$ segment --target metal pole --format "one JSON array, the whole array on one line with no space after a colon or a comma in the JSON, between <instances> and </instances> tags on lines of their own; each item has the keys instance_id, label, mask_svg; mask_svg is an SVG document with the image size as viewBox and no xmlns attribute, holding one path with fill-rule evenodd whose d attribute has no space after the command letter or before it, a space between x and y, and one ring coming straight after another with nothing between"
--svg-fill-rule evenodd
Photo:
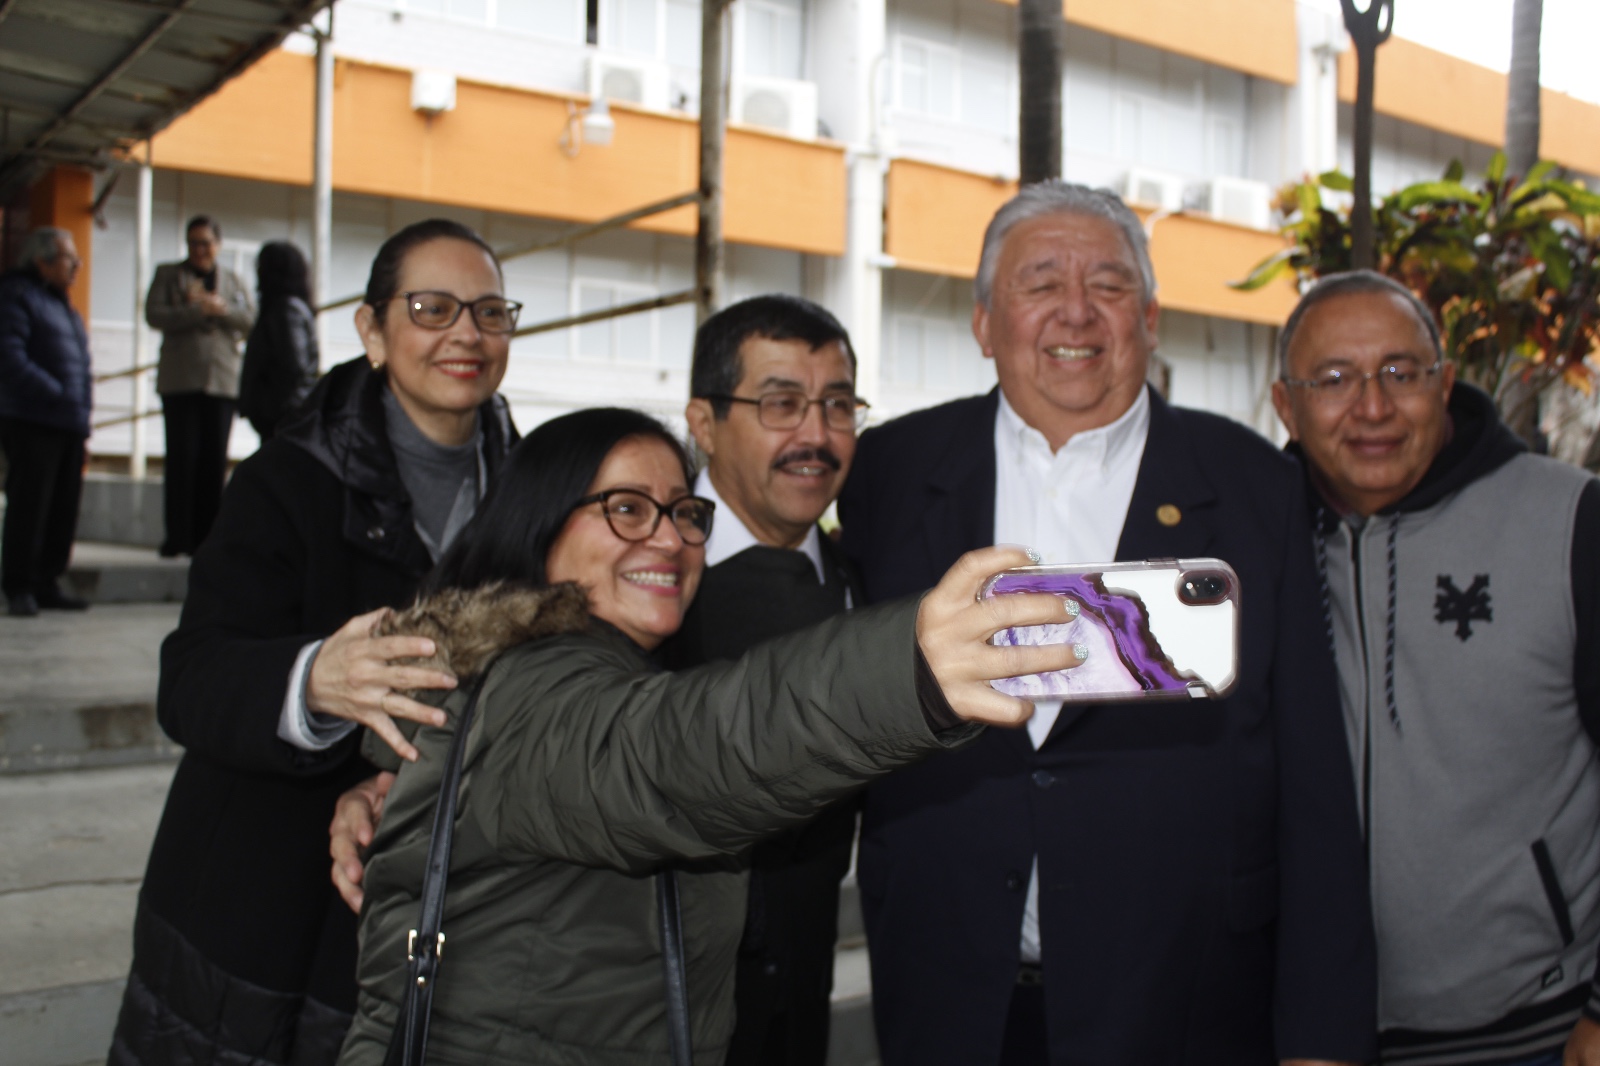
<instances>
[{"instance_id":1,"label":"metal pole","mask_svg":"<svg viewBox=\"0 0 1600 1066\"><path fill-rule=\"evenodd\" d=\"M313 303L319 306L325 302L331 289L332 142L333 134L333 55L332 46L333 16L330 6L327 30L312 29L316 39L316 63L313 180ZM319 316L317 320L319 348L327 353L324 319Z\"/></svg>"},{"instance_id":2,"label":"metal pole","mask_svg":"<svg viewBox=\"0 0 1600 1066\"><path fill-rule=\"evenodd\" d=\"M133 366L137 368L149 365L149 331L144 319L152 253L153 174L147 143L146 160L138 166L136 204L136 232L134 276ZM148 389L147 371L137 371L132 376L132 423L129 473L133 479L143 479L146 475L148 445L145 417Z\"/></svg>"},{"instance_id":3,"label":"metal pole","mask_svg":"<svg viewBox=\"0 0 1600 1066\"><path fill-rule=\"evenodd\" d=\"M695 253L697 322L703 322L720 307L724 278L724 253L722 232L723 151L725 135L726 105L724 70L725 16L729 0L704 0L702 8L701 73L699 131L699 203Z\"/></svg>"}]
</instances>

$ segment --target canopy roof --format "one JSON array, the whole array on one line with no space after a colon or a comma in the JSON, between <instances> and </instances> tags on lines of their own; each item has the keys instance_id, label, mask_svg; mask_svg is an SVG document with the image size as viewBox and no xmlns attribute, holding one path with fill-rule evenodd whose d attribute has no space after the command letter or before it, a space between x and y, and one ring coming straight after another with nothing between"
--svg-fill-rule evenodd
<instances>
[{"instance_id":1,"label":"canopy roof","mask_svg":"<svg viewBox=\"0 0 1600 1066\"><path fill-rule=\"evenodd\" d=\"M8 196L40 167L57 163L103 165L114 151L148 138L279 44L288 33L302 26L333 0L0 0L0 197Z\"/></svg>"}]
</instances>

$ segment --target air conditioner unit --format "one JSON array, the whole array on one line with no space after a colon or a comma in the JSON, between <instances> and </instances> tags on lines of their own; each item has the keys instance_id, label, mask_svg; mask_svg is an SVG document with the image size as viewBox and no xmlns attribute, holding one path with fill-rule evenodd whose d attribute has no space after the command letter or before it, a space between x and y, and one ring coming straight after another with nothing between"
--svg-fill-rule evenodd
<instances>
[{"instance_id":1,"label":"air conditioner unit","mask_svg":"<svg viewBox=\"0 0 1600 1066\"><path fill-rule=\"evenodd\" d=\"M1267 184L1243 179L1219 177L1209 183L1205 209L1217 219L1256 229L1269 230L1272 224L1273 191Z\"/></svg>"},{"instance_id":2,"label":"air conditioner unit","mask_svg":"<svg viewBox=\"0 0 1600 1066\"><path fill-rule=\"evenodd\" d=\"M730 108L732 121L751 126L774 130L796 138L813 139L817 136L818 93L816 83L788 79L745 77L735 80L731 88Z\"/></svg>"},{"instance_id":3,"label":"air conditioner unit","mask_svg":"<svg viewBox=\"0 0 1600 1066\"><path fill-rule=\"evenodd\" d=\"M1182 177L1164 172L1141 168L1134 168L1129 170L1124 183L1123 194L1125 201L1172 212L1183 210L1185 182Z\"/></svg>"},{"instance_id":4,"label":"air conditioner unit","mask_svg":"<svg viewBox=\"0 0 1600 1066\"><path fill-rule=\"evenodd\" d=\"M411 109L431 115L453 110L456 102L456 79L452 73L432 70L415 70L412 75L411 96Z\"/></svg>"},{"instance_id":5,"label":"air conditioner unit","mask_svg":"<svg viewBox=\"0 0 1600 1066\"><path fill-rule=\"evenodd\" d=\"M591 98L603 97L612 102L624 102L656 110L666 111L670 105L670 75L666 65L649 60L592 52L588 57L586 75L587 90Z\"/></svg>"}]
</instances>

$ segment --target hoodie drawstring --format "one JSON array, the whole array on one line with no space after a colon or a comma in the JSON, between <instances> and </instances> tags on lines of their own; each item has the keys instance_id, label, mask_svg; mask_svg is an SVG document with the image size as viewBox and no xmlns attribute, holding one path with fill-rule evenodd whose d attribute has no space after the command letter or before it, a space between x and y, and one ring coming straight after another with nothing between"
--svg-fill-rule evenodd
<instances>
[{"instance_id":1,"label":"hoodie drawstring","mask_svg":"<svg viewBox=\"0 0 1600 1066\"><path fill-rule=\"evenodd\" d=\"M1384 674L1386 708L1392 725L1397 733L1402 732L1395 693L1395 666L1398 587L1397 568L1397 536L1400 515L1396 513L1390 517L1387 539L1387 591ZM1329 648L1336 648L1330 593L1327 575L1327 548L1324 530L1329 517L1325 508L1317 506L1314 543L1322 610Z\"/></svg>"},{"instance_id":2,"label":"hoodie drawstring","mask_svg":"<svg viewBox=\"0 0 1600 1066\"><path fill-rule=\"evenodd\" d=\"M1395 692L1396 623L1397 617L1397 553L1396 548L1399 514L1391 515L1387 539L1387 567L1388 587L1384 676L1386 703L1391 722L1397 734L1402 732L1397 707Z\"/></svg>"}]
</instances>

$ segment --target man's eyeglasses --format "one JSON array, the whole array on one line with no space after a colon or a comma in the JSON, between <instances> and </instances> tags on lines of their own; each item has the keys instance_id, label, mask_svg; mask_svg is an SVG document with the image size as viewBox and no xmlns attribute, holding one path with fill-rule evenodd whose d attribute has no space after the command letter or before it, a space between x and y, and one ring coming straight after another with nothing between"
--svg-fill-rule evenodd
<instances>
[{"instance_id":1,"label":"man's eyeglasses","mask_svg":"<svg viewBox=\"0 0 1600 1066\"><path fill-rule=\"evenodd\" d=\"M608 524L615 535L626 541L637 542L649 539L656 531L663 516L670 516L676 531L685 544L700 545L705 543L712 528L715 502L695 496L685 496L664 504L637 490L619 488L606 490L586 496L575 502L573 510L594 503L600 504Z\"/></svg>"},{"instance_id":2,"label":"man's eyeglasses","mask_svg":"<svg viewBox=\"0 0 1600 1066\"><path fill-rule=\"evenodd\" d=\"M1312 400L1327 407L1340 407L1353 402L1363 391L1367 381L1375 381L1386 395L1392 398L1417 395L1425 391L1444 367L1442 361L1423 368L1408 361L1385 364L1372 372L1359 372L1351 370L1329 369L1309 379L1281 378L1285 385L1306 390Z\"/></svg>"},{"instance_id":3,"label":"man's eyeglasses","mask_svg":"<svg viewBox=\"0 0 1600 1066\"><path fill-rule=\"evenodd\" d=\"M469 309L477 328L484 333L503 334L514 332L522 304L497 296L485 296L473 301L463 301L449 293L437 291L400 292L395 298L405 300L410 320L420 327L432 330L446 330L456 323L463 309Z\"/></svg>"},{"instance_id":4,"label":"man's eyeglasses","mask_svg":"<svg viewBox=\"0 0 1600 1066\"><path fill-rule=\"evenodd\" d=\"M764 428L778 430L794 429L802 424L811 406L820 404L826 426L835 430L858 430L865 423L869 402L859 397L842 393L832 394L817 398L810 398L798 390L781 390L765 393L756 399L724 394L711 394L703 398L717 401L756 405L758 421Z\"/></svg>"}]
</instances>

